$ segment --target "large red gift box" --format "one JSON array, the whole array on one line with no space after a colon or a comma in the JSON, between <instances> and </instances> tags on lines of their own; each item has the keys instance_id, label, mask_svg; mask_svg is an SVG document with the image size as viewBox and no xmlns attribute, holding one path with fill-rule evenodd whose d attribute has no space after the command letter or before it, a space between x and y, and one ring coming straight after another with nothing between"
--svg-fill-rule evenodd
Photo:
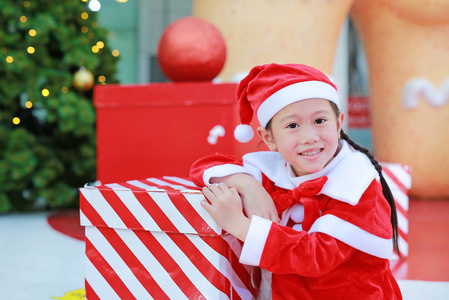
<instances>
[{"instance_id":1,"label":"large red gift box","mask_svg":"<svg viewBox=\"0 0 449 300\"><path fill-rule=\"evenodd\" d=\"M97 179L104 183L125 181L134 178L156 177L173 174L183 177L188 177L190 167L195 160L208 154L219 152L240 156L248 152L265 149L257 138L248 143L242 144L236 141L233 134L236 125L240 123L236 100L237 84L233 83L216 84L209 82L181 82L177 83L158 83L135 85L97 85L94 90L94 101L97 117ZM253 128L257 128L257 120L252 123Z\"/></svg>"},{"instance_id":2,"label":"large red gift box","mask_svg":"<svg viewBox=\"0 0 449 300\"><path fill-rule=\"evenodd\" d=\"M189 181L181 177L165 177L136 180L93 187L86 186L80 189L81 224L85 226L86 244L86 269L85 286L87 299L244 299L253 299L257 297L257 291L252 285L259 269L240 264L238 260L242 245L236 238L223 232L199 204L204 197L200 190Z\"/></svg>"}]
</instances>

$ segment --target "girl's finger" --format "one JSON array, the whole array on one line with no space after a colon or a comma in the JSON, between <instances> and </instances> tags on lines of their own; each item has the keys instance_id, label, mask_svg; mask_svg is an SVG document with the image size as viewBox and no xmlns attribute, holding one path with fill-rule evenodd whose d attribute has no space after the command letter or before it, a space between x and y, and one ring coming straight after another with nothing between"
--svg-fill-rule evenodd
<instances>
[{"instance_id":1,"label":"girl's finger","mask_svg":"<svg viewBox=\"0 0 449 300\"><path fill-rule=\"evenodd\" d=\"M238 192L236 188L232 188L230 189L233 194L238 197L240 197L240 194Z\"/></svg>"},{"instance_id":2,"label":"girl's finger","mask_svg":"<svg viewBox=\"0 0 449 300\"><path fill-rule=\"evenodd\" d=\"M203 187L202 191L204 196L206 197L209 202L212 202L215 197L215 194L207 187Z\"/></svg>"},{"instance_id":3,"label":"girl's finger","mask_svg":"<svg viewBox=\"0 0 449 300\"><path fill-rule=\"evenodd\" d=\"M235 190L235 188L231 188L226 185L227 184L221 183L220 183L218 187L219 187L220 192L223 194L234 194L233 189Z\"/></svg>"},{"instance_id":4,"label":"girl's finger","mask_svg":"<svg viewBox=\"0 0 449 300\"><path fill-rule=\"evenodd\" d=\"M203 193L208 193L214 195L215 195L214 189L216 192L216 187L212 185L211 186L205 187L203 187Z\"/></svg>"},{"instance_id":5,"label":"girl's finger","mask_svg":"<svg viewBox=\"0 0 449 300\"><path fill-rule=\"evenodd\" d=\"M202 200L200 203L200 204L210 215L211 209L211 204L208 203L207 200Z\"/></svg>"},{"instance_id":6,"label":"girl's finger","mask_svg":"<svg viewBox=\"0 0 449 300\"><path fill-rule=\"evenodd\" d=\"M212 205L205 199L204 199L200 201L200 205L204 208L206 208Z\"/></svg>"},{"instance_id":7,"label":"girl's finger","mask_svg":"<svg viewBox=\"0 0 449 300\"><path fill-rule=\"evenodd\" d=\"M211 185L205 188L207 189L211 192L210 193L214 195L214 196L218 194L216 193L221 193L221 190L218 185L214 184Z\"/></svg>"},{"instance_id":8,"label":"girl's finger","mask_svg":"<svg viewBox=\"0 0 449 300\"><path fill-rule=\"evenodd\" d=\"M222 183L219 183L218 188L223 192L225 192L229 190L229 188L226 184Z\"/></svg>"}]
</instances>

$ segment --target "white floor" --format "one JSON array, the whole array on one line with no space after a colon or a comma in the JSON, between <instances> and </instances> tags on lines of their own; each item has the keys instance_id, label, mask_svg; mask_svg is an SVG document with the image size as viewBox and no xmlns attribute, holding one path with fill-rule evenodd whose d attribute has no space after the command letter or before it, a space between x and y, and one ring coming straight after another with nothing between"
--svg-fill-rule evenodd
<instances>
[{"instance_id":1,"label":"white floor","mask_svg":"<svg viewBox=\"0 0 449 300\"><path fill-rule=\"evenodd\" d=\"M47 213L0 215L0 299L17 300L46 300L51 299L80 300L84 287L84 242L71 238L53 230L47 223ZM438 300L449 299L449 282L434 282L401 280L399 283L405 300Z\"/></svg>"},{"instance_id":2,"label":"white floor","mask_svg":"<svg viewBox=\"0 0 449 300\"><path fill-rule=\"evenodd\" d=\"M84 288L84 242L72 238L55 231L48 225L45 212L20 215L0 215L0 299L23 300L46 300L56 298L61 298L68 292Z\"/></svg>"}]
</instances>

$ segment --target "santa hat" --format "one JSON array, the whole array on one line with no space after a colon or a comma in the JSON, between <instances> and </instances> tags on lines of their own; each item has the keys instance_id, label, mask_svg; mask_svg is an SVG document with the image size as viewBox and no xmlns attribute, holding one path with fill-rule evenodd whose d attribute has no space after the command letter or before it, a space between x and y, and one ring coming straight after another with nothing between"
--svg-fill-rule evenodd
<instances>
[{"instance_id":1,"label":"santa hat","mask_svg":"<svg viewBox=\"0 0 449 300\"><path fill-rule=\"evenodd\" d=\"M257 117L261 126L265 127L274 115L283 108L292 103L303 100L315 98L319 98L326 99L334 103L339 107L337 88L324 73L316 69L306 65L296 64L284 64L282 65L273 63L254 67L246 77L240 82L237 93L237 99L239 107L239 112L241 124L237 126L234 132L234 136L239 142L244 143L250 141L254 134L250 124L253 116L253 112L257 112Z\"/></svg>"}]
</instances>

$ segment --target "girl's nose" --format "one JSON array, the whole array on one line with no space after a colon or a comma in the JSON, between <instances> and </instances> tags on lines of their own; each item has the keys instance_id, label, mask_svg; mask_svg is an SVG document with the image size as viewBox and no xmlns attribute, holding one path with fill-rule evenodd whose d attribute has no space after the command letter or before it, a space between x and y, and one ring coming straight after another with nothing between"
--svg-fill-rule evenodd
<instances>
[{"instance_id":1,"label":"girl's nose","mask_svg":"<svg viewBox=\"0 0 449 300\"><path fill-rule=\"evenodd\" d=\"M303 129L301 132L301 143L306 144L314 143L315 142L319 140L319 136L317 130L312 126L305 126L301 129Z\"/></svg>"}]
</instances>

